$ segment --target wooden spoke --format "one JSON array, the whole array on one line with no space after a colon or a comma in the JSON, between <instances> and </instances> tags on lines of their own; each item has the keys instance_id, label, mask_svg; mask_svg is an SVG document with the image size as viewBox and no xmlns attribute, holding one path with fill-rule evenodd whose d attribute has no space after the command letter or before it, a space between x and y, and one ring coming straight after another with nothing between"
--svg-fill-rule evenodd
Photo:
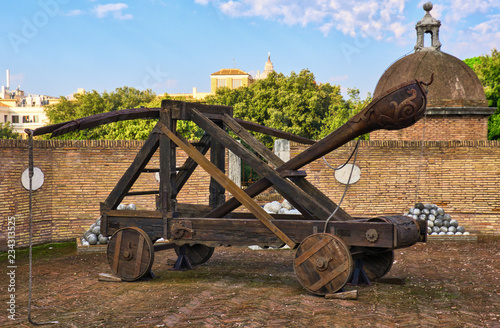
<instances>
[{"instance_id":1,"label":"wooden spoke","mask_svg":"<svg viewBox=\"0 0 500 328\"><path fill-rule=\"evenodd\" d=\"M188 258L192 266L200 265L206 262L210 259L214 252L214 247L210 247L202 244L196 244L192 245L185 245L185 254ZM177 247L175 250L178 256L179 254Z\"/></svg>"},{"instance_id":2,"label":"wooden spoke","mask_svg":"<svg viewBox=\"0 0 500 328\"><path fill-rule=\"evenodd\" d=\"M152 242L147 234L143 230L136 227L126 227L116 231L111 238L108 244L107 253L107 258L113 273L117 276L126 281L133 281L141 278L145 275L150 272L154 259L154 250Z\"/></svg>"},{"instance_id":3,"label":"wooden spoke","mask_svg":"<svg viewBox=\"0 0 500 328\"><path fill-rule=\"evenodd\" d=\"M338 237L334 235L323 233L318 233L306 237L299 246L296 253L294 263L295 274L303 287L312 293L319 295L324 295L334 293L341 289L348 281L353 270L353 261L348 246Z\"/></svg>"}]
</instances>

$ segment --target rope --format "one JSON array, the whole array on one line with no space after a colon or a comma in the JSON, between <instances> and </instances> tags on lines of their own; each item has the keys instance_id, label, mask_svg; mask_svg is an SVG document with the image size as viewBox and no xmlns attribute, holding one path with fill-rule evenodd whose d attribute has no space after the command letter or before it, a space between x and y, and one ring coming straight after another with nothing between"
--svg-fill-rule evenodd
<instances>
[{"instance_id":1,"label":"rope","mask_svg":"<svg viewBox=\"0 0 500 328\"><path fill-rule=\"evenodd\" d=\"M332 167L326 160L325 156L322 157L326 165L330 168L334 170L339 170L346 166L349 162L353 156L356 151L357 151L359 143L359 139L358 139L356 144L355 147L351 153L351 154L345 163L340 166L336 168Z\"/></svg>"},{"instance_id":2,"label":"rope","mask_svg":"<svg viewBox=\"0 0 500 328\"><path fill-rule=\"evenodd\" d=\"M29 139L28 143L29 157L29 284L28 307L28 320L31 324L36 325L57 324L60 322L56 321L42 322L38 323L33 321L31 317L32 290L32 222L33 218L32 199L32 182L34 173L33 156L33 130L28 130L24 130L28 133Z\"/></svg>"},{"instance_id":3,"label":"rope","mask_svg":"<svg viewBox=\"0 0 500 328\"><path fill-rule=\"evenodd\" d=\"M340 207L344 199L350 184L351 179L354 169L356 161L356 159L358 151L359 139L358 139L355 147L351 155L346 163L344 163L342 167L346 165L350 160L354 153L353 163L350 172L348 180L343 194L340 201L335 209L330 215L327 219L325 223L324 230L323 232L326 233L328 224Z\"/></svg>"}]
</instances>

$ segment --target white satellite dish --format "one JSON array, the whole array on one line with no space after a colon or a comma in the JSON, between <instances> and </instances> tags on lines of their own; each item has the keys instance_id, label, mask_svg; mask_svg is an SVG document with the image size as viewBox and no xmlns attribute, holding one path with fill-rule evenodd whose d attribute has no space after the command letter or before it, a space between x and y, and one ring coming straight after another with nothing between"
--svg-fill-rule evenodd
<instances>
[{"instance_id":1,"label":"white satellite dish","mask_svg":"<svg viewBox=\"0 0 500 328\"><path fill-rule=\"evenodd\" d=\"M34 167L33 171L32 184L32 190L36 190L40 188L43 185L44 181L44 175L42 171L38 167ZM27 169L22 173L21 180L22 184L25 189L29 191L29 169Z\"/></svg>"}]
</instances>

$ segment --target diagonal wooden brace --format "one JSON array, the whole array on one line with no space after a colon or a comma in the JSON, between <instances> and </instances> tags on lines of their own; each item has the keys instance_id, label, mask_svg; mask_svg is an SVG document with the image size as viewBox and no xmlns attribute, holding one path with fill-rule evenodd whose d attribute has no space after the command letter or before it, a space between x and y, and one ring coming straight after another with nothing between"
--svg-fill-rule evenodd
<instances>
[{"instance_id":1,"label":"diagonal wooden brace","mask_svg":"<svg viewBox=\"0 0 500 328\"><path fill-rule=\"evenodd\" d=\"M281 240L287 244L292 249L296 247L296 243L293 241L283 232L272 223L273 217L263 209L249 196L213 164L193 146L181 136L177 136L164 125L162 123L158 123L157 127L171 140L184 151L208 173L233 195L241 203Z\"/></svg>"}]
</instances>

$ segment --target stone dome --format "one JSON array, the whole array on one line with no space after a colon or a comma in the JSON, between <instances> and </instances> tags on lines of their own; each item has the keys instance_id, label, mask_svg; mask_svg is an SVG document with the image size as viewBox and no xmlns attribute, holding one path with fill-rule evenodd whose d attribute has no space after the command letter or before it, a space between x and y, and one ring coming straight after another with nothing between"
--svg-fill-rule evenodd
<instances>
[{"instance_id":1,"label":"stone dome","mask_svg":"<svg viewBox=\"0 0 500 328\"><path fill-rule=\"evenodd\" d=\"M428 90L428 107L482 107L487 106L487 102L482 84L477 76L471 68L461 60L453 56L438 50L423 50L404 57L397 61L386 70L378 82L374 92L374 97L380 96L384 91L410 80L417 79L427 82L431 80L431 75L434 74L433 81Z\"/></svg>"},{"instance_id":2,"label":"stone dome","mask_svg":"<svg viewBox=\"0 0 500 328\"><path fill-rule=\"evenodd\" d=\"M414 53L398 60L386 70L380 79L374 91L374 97L380 96L384 91L397 86L409 80L418 79L428 83L434 73L434 79L428 90L428 108L449 108L448 112L452 113L454 107L470 108L487 106L487 102L482 84L477 76L471 68L461 60L451 55L441 51L441 44L439 40L439 29L441 22L430 15L433 3L427 2L423 7L426 12L422 20L416 23L417 40ZM424 47L424 33L431 34L431 47Z\"/></svg>"}]
</instances>

